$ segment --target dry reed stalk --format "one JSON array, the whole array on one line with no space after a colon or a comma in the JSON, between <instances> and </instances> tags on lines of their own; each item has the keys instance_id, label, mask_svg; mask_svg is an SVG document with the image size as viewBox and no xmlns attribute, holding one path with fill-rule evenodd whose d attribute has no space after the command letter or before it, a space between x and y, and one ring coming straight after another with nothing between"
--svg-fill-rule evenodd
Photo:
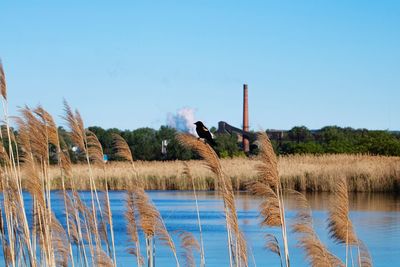
<instances>
[{"instance_id":1,"label":"dry reed stalk","mask_svg":"<svg viewBox=\"0 0 400 267\"><path fill-rule=\"evenodd\" d=\"M135 195L134 204L137 208L140 219L141 227L145 235L146 243L146 252L148 264L149 267L153 267L155 259L154 258L154 244L155 228L155 224L158 219L158 213L156 209L150 202L147 196L143 190L135 189Z\"/></svg>"},{"instance_id":2,"label":"dry reed stalk","mask_svg":"<svg viewBox=\"0 0 400 267\"><path fill-rule=\"evenodd\" d=\"M111 243L111 246L110 243L108 231L108 226L111 230L112 219L109 218L111 217L110 210L110 201L108 195L108 193L103 192L104 193L100 196L101 198L101 202L104 209L103 210L102 216L103 216L103 220L100 220L100 228L101 228L100 232L101 238L105 241L107 248L108 254L111 258L115 259L113 257L113 253L114 249ZM112 239L111 240L115 239L114 238L113 234L111 235ZM107 192L108 192L108 189L106 188Z\"/></svg>"},{"instance_id":3,"label":"dry reed stalk","mask_svg":"<svg viewBox=\"0 0 400 267\"><path fill-rule=\"evenodd\" d=\"M145 241L146 247L147 263L147 267L154 267L155 265L155 249L154 236L150 236L146 235Z\"/></svg>"},{"instance_id":4,"label":"dry reed stalk","mask_svg":"<svg viewBox=\"0 0 400 267\"><path fill-rule=\"evenodd\" d=\"M7 230L8 242L4 238L3 249L5 257L4 258L6 266L10 265L15 267L15 258L14 243L16 238L17 238L14 234L14 222L12 210L11 206L13 199L12 195L15 190L10 190L10 182L12 182L9 176L10 169L11 165L10 162L10 158L6 150L3 145L4 138L0 130L1 140L0 144L1 148L1 153L2 161L5 162L5 166L1 168L2 187L3 195L3 203L5 215L5 223ZM2 228L5 229L4 225Z\"/></svg>"},{"instance_id":5,"label":"dry reed stalk","mask_svg":"<svg viewBox=\"0 0 400 267\"><path fill-rule=\"evenodd\" d=\"M136 218L135 205L135 198L134 194L132 190L128 190L126 197L126 204L125 218L127 222L127 232L131 242L133 243L133 246L128 249L129 253L135 256L137 260L137 266L143 266L143 257L141 256L140 247L140 242L138 234Z\"/></svg>"},{"instance_id":6,"label":"dry reed stalk","mask_svg":"<svg viewBox=\"0 0 400 267\"><path fill-rule=\"evenodd\" d=\"M7 267L9 264L9 259L7 256L8 249L7 251L8 246L5 233L4 225L3 212L1 208L3 204L2 204L0 200L0 239L2 246L4 258L4 262ZM1 192L3 188L2 183L3 177L1 177L2 175L0 177L0 185Z\"/></svg>"},{"instance_id":7,"label":"dry reed stalk","mask_svg":"<svg viewBox=\"0 0 400 267\"><path fill-rule=\"evenodd\" d=\"M260 182L256 181L248 184L248 188L251 193L256 196L262 197L262 201L259 206L261 220L261 226L266 227L281 226L281 214L279 205L279 201L277 195L273 189L267 184Z\"/></svg>"},{"instance_id":8,"label":"dry reed stalk","mask_svg":"<svg viewBox=\"0 0 400 267\"><path fill-rule=\"evenodd\" d=\"M66 194L62 193L65 200L65 211L67 215L68 213L69 231L69 241L71 246L74 245L76 246L78 254L81 258L82 254L81 240L83 240L80 230L80 225L78 228L78 223L75 216L76 208L75 209L75 204L69 194Z\"/></svg>"},{"instance_id":9,"label":"dry reed stalk","mask_svg":"<svg viewBox=\"0 0 400 267\"><path fill-rule=\"evenodd\" d=\"M34 110L32 110L27 107L20 110L22 114L29 137L29 144L26 150L32 157L34 161L37 161L36 165L40 166L39 170L39 174L42 185L42 193L43 191L45 201L43 209L43 213L44 217L39 219L43 220L43 226L47 234L44 236L47 238L49 258L50 262L55 262L55 257L54 253L57 252L50 243L53 238L53 231L52 227L56 224L52 223L53 218L51 208L51 181L49 175L50 158L49 151L50 145L58 146L58 135L57 128L51 116L40 106ZM31 152L27 150L31 148ZM31 164L35 164L35 162L31 162Z\"/></svg>"},{"instance_id":10,"label":"dry reed stalk","mask_svg":"<svg viewBox=\"0 0 400 267\"><path fill-rule=\"evenodd\" d=\"M282 257L280 248L279 243L276 237L272 234L266 234L265 237L266 241L265 246L265 248L278 255L280 259L280 266L282 267L283 265Z\"/></svg>"},{"instance_id":11,"label":"dry reed stalk","mask_svg":"<svg viewBox=\"0 0 400 267\"><path fill-rule=\"evenodd\" d=\"M111 267L115 266L115 263L113 261L102 249L98 248L96 251L96 258L95 265L101 267Z\"/></svg>"},{"instance_id":12,"label":"dry reed stalk","mask_svg":"<svg viewBox=\"0 0 400 267\"><path fill-rule=\"evenodd\" d=\"M227 227L228 241L230 260L231 267L234 261L237 266L248 266L246 243L239 229L237 213L235 205L235 200L231 181L227 177L223 170L218 157L214 150L207 144L201 141L189 134L178 134L177 137L181 144L197 152L205 161L206 165L215 175L218 186L223 198L224 204L225 215Z\"/></svg>"},{"instance_id":13,"label":"dry reed stalk","mask_svg":"<svg viewBox=\"0 0 400 267\"><path fill-rule=\"evenodd\" d=\"M357 238L352 225L351 221L349 217L349 203L347 185L346 181L344 179L340 179L337 183L334 197L330 208L328 222L329 222L328 226L331 237L338 243L343 243L351 245L357 244Z\"/></svg>"},{"instance_id":14,"label":"dry reed stalk","mask_svg":"<svg viewBox=\"0 0 400 267\"><path fill-rule=\"evenodd\" d=\"M84 143L85 133L84 126L83 128L82 123L78 122L77 116L77 112L74 113L66 101L65 99L64 102L64 111L66 114L63 118L67 123L71 131L70 130L70 135L73 143L83 152L87 149Z\"/></svg>"},{"instance_id":15,"label":"dry reed stalk","mask_svg":"<svg viewBox=\"0 0 400 267\"><path fill-rule=\"evenodd\" d=\"M70 243L67 234L62 226L53 213L52 216L53 216L51 230L52 228L52 245L55 251L55 262L56 266L59 266L68 267L70 252ZM73 257L71 260L73 261Z\"/></svg>"},{"instance_id":16,"label":"dry reed stalk","mask_svg":"<svg viewBox=\"0 0 400 267\"><path fill-rule=\"evenodd\" d=\"M94 220L89 210L81 199L78 193L75 189L74 183L74 179L71 179L71 197L67 194L63 194L65 198L65 208L66 212L69 216L70 228L70 242L76 243L79 260L85 266L90 266L86 250L85 239L88 244L90 252L93 260L95 259L94 255L95 251L92 240L92 234L94 226Z\"/></svg>"},{"instance_id":17,"label":"dry reed stalk","mask_svg":"<svg viewBox=\"0 0 400 267\"><path fill-rule=\"evenodd\" d=\"M14 247L13 243L14 241L13 231L12 230L13 228L10 204L10 198L8 192L8 180L6 174L6 170L1 167L1 181L3 196L3 201L2 206L4 207L5 219L5 223L1 213L1 227L2 245L4 258L5 266L15 266ZM7 153L5 150L2 154L2 159ZM5 233L5 228L7 229L7 233ZM1 141L0 146L3 147ZM8 156L4 159L8 160ZM7 239L8 236L8 241Z\"/></svg>"},{"instance_id":18,"label":"dry reed stalk","mask_svg":"<svg viewBox=\"0 0 400 267\"><path fill-rule=\"evenodd\" d=\"M119 134L113 133L112 136L114 141L113 146L113 147L115 150L115 155L131 163L133 163L133 157L132 152L129 146L123 137L122 138Z\"/></svg>"},{"instance_id":19,"label":"dry reed stalk","mask_svg":"<svg viewBox=\"0 0 400 267\"><path fill-rule=\"evenodd\" d=\"M70 197L66 190L64 182L64 178L62 178L62 183L63 193L65 208L67 219L66 218L67 223L68 235L70 239L70 244L72 240L76 245L78 250L78 254L82 263L82 257L86 267L89 266L85 248L85 245L83 235L82 224L79 213L78 203L83 203L80 199L79 195L76 190L74 179L72 176L72 172L70 159L67 151L61 150L59 156L59 167L62 173L62 177L70 177L70 184L71 192L72 196ZM73 262L74 257L71 257L71 258ZM72 261L72 267L74 264Z\"/></svg>"},{"instance_id":20,"label":"dry reed stalk","mask_svg":"<svg viewBox=\"0 0 400 267\"><path fill-rule=\"evenodd\" d=\"M29 250L28 252L33 256L30 238L30 232L27 223L25 224L26 215L24 209L22 197L19 188L18 184L12 171L7 167L4 169L5 179L3 177L3 202L7 228L8 243L7 248L10 256L11 262L10 262L13 266L23 259L24 255L20 254L25 252L24 245ZM35 265L34 259L29 256L29 260Z\"/></svg>"},{"instance_id":21,"label":"dry reed stalk","mask_svg":"<svg viewBox=\"0 0 400 267\"><path fill-rule=\"evenodd\" d=\"M289 254L287 238L287 231L285 219L285 212L282 194L281 184L278 169L278 161L277 159L271 143L266 133L264 132L258 134L257 140L260 148L259 156L261 163L257 166L259 181L250 185L250 189L254 194L265 197L260 206L260 213L263 218L262 226L281 226L282 238L284 245L284 255L286 267L290 266Z\"/></svg>"},{"instance_id":22,"label":"dry reed stalk","mask_svg":"<svg viewBox=\"0 0 400 267\"><path fill-rule=\"evenodd\" d=\"M130 169L134 175L134 180L129 182L127 186L126 201L128 208L125 215L128 225L127 229L132 241L135 243L136 251L132 251L132 254L136 256L139 267L141 263L141 256L138 250L140 247L139 240L137 237L137 230L135 230L136 226L135 209L137 209L140 219L141 227L145 235L146 252L147 260L147 267L153 267L155 263L154 246L154 240L155 232L154 223L156 222L158 213L156 209L149 200L142 186L138 182L138 174L133 161L133 156L131 150L125 140L119 134L113 134L115 154L130 163ZM133 225L129 224L133 223Z\"/></svg>"},{"instance_id":23,"label":"dry reed stalk","mask_svg":"<svg viewBox=\"0 0 400 267\"><path fill-rule=\"evenodd\" d=\"M97 239L93 236L97 230L98 231L97 227L98 227L95 223L95 218L92 213L91 210L85 204L80 197L78 192L74 191L76 192L73 192L74 199L76 203L76 208L78 212L78 220L82 220L82 227L81 229L83 238L85 239L88 244L90 253L91 255L92 263L93 265L96 258L95 255L95 251L100 247L97 245L99 242L95 240L94 242L97 244L93 244L93 239Z\"/></svg>"},{"instance_id":24,"label":"dry reed stalk","mask_svg":"<svg viewBox=\"0 0 400 267\"><path fill-rule=\"evenodd\" d=\"M346 181L343 177L337 182L336 187L334 193L335 198L332 202L329 213L328 224L328 228L330 233L331 239L332 237L336 243L345 244L346 248L346 267L348 264L348 255L350 249L350 257L353 262L352 253L352 246L355 246L357 248L358 256L358 266L372 266L372 260L369 253L367 248L363 242L359 239L358 239L353 227L352 223L349 217L349 208L348 189Z\"/></svg>"},{"instance_id":25,"label":"dry reed stalk","mask_svg":"<svg viewBox=\"0 0 400 267\"><path fill-rule=\"evenodd\" d=\"M105 224L104 223L103 216L103 212L98 195L97 189L94 180L89 151L89 145L88 140L93 141L94 140L87 136L82 118L79 112L77 111L74 113L66 101L64 101L64 110L66 114L64 118L68 124L71 131L71 138L74 143L86 157L86 161L89 172L89 178L91 197L91 205L93 222L94 226L90 228L93 232L95 242L97 251L101 246L101 242L99 233L98 228L99 224L97 220L97 210L98 208L101 218L101 223ZM93 250L91 250L91 251L93 255Z\"/></svg>"},{"instance_id":26,"label":"dry reed stalk","mask_svg":"<svg viewBox=\"0 0 400 267\"><path fill-rule=\"evenodd\" d=\"M103 203L105 208L101 214L101 222L104 228L104 234L107 245L109 249L109 254L112 258L115 265L116 265L116 257L114 237L113 223L108 190L108 180L106 174L105 176L105 188L104 199ZM87 130L86 132L87 140L87 144L89 157L94 164L100 165L103 169L105 174L105 168L104 155L103 150L101 144L96 135L92 132ZM110 227L111 243L112 250L111 252L108 236L106 223L108 223L109 229ZM107 218L107 222L105 222L104 217Z\"/></svg>"},{"instance_id":27,"label":"dry reed stalk","mask_svg":"<svg viewBox=\"0 0 400 267\"><path fill-rule=\"evenodd\" d=\"M349 217L349 207L348 190L346 181L342 178L343 179L338 180L334 194L335 197L332 202L330 206L328 221L328 228L331 238L336 242L341 244L345 244L346 250L346 261L345 265L348 266L348 255L350 246L358 246L358 239L355 233L353 228L352 223Z\"/></svg>"},{"instance_id":28,"label":"dry reed stalk","mask_svg":"<svg viewBox=\"0 0 400 267\"><path fill-rule=\"evenodd\" d=\"M195 267L196 265L194 257L194 251L200 252L200 244L190 232L188 232L181 230L176 231L181 241L181 248L183 249L182 256L185 260L185 266L190 267Z\"/></svg>"},{"instance_id":29,"label":"dry reed stalk","mask_svg":"<svg viewBox=\"0 0 400 267\"><path fill-rule=\"evenodd\" d=\"M2 96L6 101L7 99L7 87L5 74L2 62L1 63L1 59L0 62L0 92Z\"/></svg>"},{"instance_id":30,"label":"dry reed stalk","mask_svg":"<svg viewBox=\"0 0 400 267\"><path fill-rule=\"evenodd\" d=\"M133 186L144 188L144 184L140 182L138 178L138 172L135 165L133 158L132 152L129 146L125 140L119 135L114 133L112 136L114 141L113 146L115 151L115 155L129 162L130 166L128 169L134 174ZM132 184L133 183L128 183L128 189Z\"/></svg>"},{"instance_id":31,"label":"dry reed stalk","mask_svg":"<svg viewBox=\"0 0 400 267\"><path fill-rule=\"evenodd\" d=\"M87 149L90 161L94 164L92 165L97 165L102 168L106 167L104 165L104 156L102 146L100 142L95 134L89 130L86 130L85 133L87 145Z\"/></svg>"},{"instance_id":32,"label":"dry reed stalk","mask_svg":"<svg viewBox=\"0 0 400 267\"><path fill-rule=\"evenodd\" d=\"M359 266L366 267L372 267L373 265L372 259L367 247L360 239L359 242Z\"/></svg>"},{"instance_id":33,"label":"dry reed stalk","mask_svg":"<svg viewBox=\"0 0 400 267\"><path fill-rule=\"evenodd\" d=\"M134 164L132 152L126 142L121 136L115 134L113 135L114 141L114 148L118 156L130 162L131 170L134 174L134 178L133 182L129 183L128 186L127 201L130 201L133 206L137 209L142 229L145 234L146 240L146 251L148 262L148 266L152 267L155 263L154 252L154 237L156 236L166 245L170 248L173 253L177 266L180 266L176 251L175 245L169 234L161 215L155 206L151 201L144 190L143 184L138 181L138 174ZM133 219L130 214L129 218ZM133 197L133 201L129 199Z\"/></svg>"},{"instance_id":34,"label":"dry reed stalk","mask_svg":"<svg viewBox=\"0 0 400 267\"><path fill-rule=\"evenodd\" d=\"M180 265L178 257L176 248L174 242L169 233L166 226L164 221L157 209L158 217L156 223L156 227L155 225L158 240L160 240L162 244L170 248L174 256L176 264L177 267L180 267Z\"/></svg>"},{"instance_id":35,"label":"dry reed stalk","mask_svg":"<svg viewBox=\"0 0 400 267\"><path fill-rule=\"evenodd\" d=\"M81 207L80 209L81 205L82 202L78 193L73 188L72 192L72 196L71 201L72 205L72 210L71 214L73 214L72 221L73 219L77 228L79 240L79 250L81 257L83 257L85 264L85 266L89 266L88 256L87 255L85 247L84 236L85 232L84 234L85 226L87 230L88 229L88 225L84 215L83 216L83 220L82 220L80 215ZM86 239L89 240L89 247L92 254L93 256L93 249L91 239L92 241L91 235ZM87 208L84 210L88 210ZM90 231L89 234L90 235Z\"/></svg>"},{"instance_id":36,"label":"dry reed stalk","mask_svg":"<svg viewBox=\"0 0 400 267\"><path fill-rule=\"evenodd\" d=\"M18 158L15 158L13 147L13 142L16 146L15 138L11 133L9 121L6 82L5 75L2 63L0 61L0 90L2 97L3 112L6 131L6 137L0 132L2 155L4 151L6 151L3 145L4 140L8 142L8 158L5 163L3 170L5 178L2 182L3 188L3 194L5 209L6 225L7 223L9 245L7 245L7 253L4 255L10 255L5 257L9 259L12 266L19 263L28 261L31 266L36 266L36 260L33 253L30 231L26 215L24 201L22 196L21 175L17 166ZM19 247L19 251L15 251L15 246ZM10 204L11 208L7 208Z\"/></svg>"},{"instance_id":37,"label":"dry reed stalk","mask_svg":"<svg viewBox=\"0 0 400 267\"><path fill-rule=\"evenodd\" d=\"M204 267L206 263L205 260L205 253L203 240L203 236L201 222L200 213L198 204L198 200L197 195L195 183L192 175L191 174L190 169L187 163L184 163L184 174L191 180L193 188L193 192L195 199L196 210L197 216L197 220L199 229L200 237L200 259L201 257L200 266L203 267Z\"/></svg>"},{"instance_id":38,"label":"dry reed stalk","mask_svg":"<svg viewBox=\"0 0 400 267\"><path fill-rule=\"evenodd\" d=\"M174 256L176 263L178 267L180 266L177 254L175 245L171 237L168 232L164 222L159 212L155 206L148 197L144 190L142 188L134 189L135 198L134 201L136 207L139 215L142 229L146 236L146 239L148 259L149 262L154 262L153 248L154 242L154 237L157 237L162 243L170 248Z\"/></svg>"},{"instance_id":39,"label":"dry reed stalk","mask_svg":"<svg viewBox=\"0 0 400 267\"><path fill-rule=\"evenodd\" d=\"M55 265L55 250L53 246L52 225L52 218L50 192L50 179L48 175L49 158L47 130L44 124L34 116L32 112L29 108L26 107L20 111L24 119L17 120L21 134L19 143L23 152L21 159L23 160L23 166L25 170L25 175L30 178L30 192L35 199L37 205L35 205L39 229L35 230L40 233L39 239L46 262L47 265ZM35 133L33 136L31 132Z\"/></svg>"},{"instance_id":40,"label":"dry reed stalk","mask_svg":"<svg viewBox=\"0 0 400 267\"><path fill-rule=\"evenodd\" d=\"M52 116L45 110L39 105L34 111L42 120L46 126L46 130L48 138L48 142L56 147L58 166L61 172L60 174L62 183L62 190L63 194L65 211L66 215L67 233L67 238L69 241L69 251L71 262L72 267L74 267L74 259L71 241L70 219L69 212L67 208L67 197L68 197L65 186L65 177L71 176L71 163L69 157L62 151L57 127L54 121ZM76 238L80 238L77 235Z\"/></svg>"},{"instance_id":41,"label":"dry reed stalk","mask_svg":"<svg viewBox=\"0 0 400 267\"><path fill-rule=\"evenodd\" d=\"M296 215L295 222L292 226L293 232L300 234L298 241L298 245L305 250L307 259L311 266L329 266L333 267L340 266L344 266L343 262L329 251L325 245L321 242L313 228L313 223L310 205L304 195L296 191L291 191L295 197L298 211Z\"/></svg>"}]
</instances>

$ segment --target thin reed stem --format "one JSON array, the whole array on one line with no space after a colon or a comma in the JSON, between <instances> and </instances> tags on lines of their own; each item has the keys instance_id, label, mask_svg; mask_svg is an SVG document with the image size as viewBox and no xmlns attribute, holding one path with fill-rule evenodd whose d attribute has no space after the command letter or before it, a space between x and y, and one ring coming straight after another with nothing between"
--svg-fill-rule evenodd
<instances>
[{"instance_id":1,"label":"thin reed stem","mask_svg":"<svg viewBox=\"0 0 400 267\"><path fill-rule=\"evenodd\" d=\"M199 229L200 241L200 266L203 267L204 267L206 263L205 258L204 246L203 239L203 235L201 221L199 208L198 201L197 193L195 184L194 179L190 172L189 165L188 167L187 163L184 163L184 172L189 179L191 180L192 184L194 197L195 199L195 203L197 216L197 220Z\"/></svg>"}]
</instances>

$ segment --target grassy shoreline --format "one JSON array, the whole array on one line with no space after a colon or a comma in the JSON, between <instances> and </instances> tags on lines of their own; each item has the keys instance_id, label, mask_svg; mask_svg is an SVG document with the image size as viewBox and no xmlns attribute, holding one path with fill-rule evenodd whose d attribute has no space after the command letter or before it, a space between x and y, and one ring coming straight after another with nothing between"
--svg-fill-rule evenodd
<instances>
[{"instance_id":1,"label":"grassy shoreline","mask_svg":"<svg viewBox=\"0 0 400 267\"><path fill-rule=\"evenodd\" d=\"M358 192L400 192L400 157L392 157L361 155L324 155L320 156L304 155L279 157L279 170L282 185L284 189L295 189L300 191L327 192L332 191L337 180L344 176L347 180L349 191ZM142 179L147 190L192 190L192 183L184 176L184 161L178 161L154 162L139 161L135 162L140 179ZM231 178L235 190L243 190L248 182L257 176L256 165L260 162L256 159L235 158L237 159L221 159L222 166L227 175ZM94 167L93 171L96 184L103 189L106 176L110 190L126 190L127 181L133 177L128 163L122 162L115 162L106 165L105 169ZM214 190L215 186L211 171L206 168L203 161L187 161L191 170L198 190ZM73 165L72 169L76 182L77 190L90 190L87 165ZM52 190L62 189L59 169L55 167L49 171L52 178Z\"/></svg>"}]
</instances>

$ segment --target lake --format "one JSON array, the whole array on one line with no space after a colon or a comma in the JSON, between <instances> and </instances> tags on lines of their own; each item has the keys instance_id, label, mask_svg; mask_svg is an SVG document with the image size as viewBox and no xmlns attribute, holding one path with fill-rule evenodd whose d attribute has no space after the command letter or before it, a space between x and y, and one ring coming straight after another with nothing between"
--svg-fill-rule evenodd
<instances>
[{"instance_id":1,"label":"lake","mask_svg":"<svg viewBox=\"0 0 400 267\"><path fill-rule=\"evenodd\" d=\"M399 256L400 248L400 198L387 194L350 194L350 200L351 218L358 237L363 240L369 249L375 266L400 266ZM229 263L225 222L222 211L223 203L216 192L198 192L200 214L202 222L206 261L206 266L228 266ZM239 222L248 242L249 260L249 266L266 266L280 266L279 258L274 254L264 249L264 234L271 233L276 235L280 240L280 233L279 228L259 228L258 208L259 200L245 193L238 193L236 196ZM169 231L181 230L191 231L197 238L199 234L193 193L188 191L150 191L148 193L161 213ZM115 230L118 266L136 266L135 258L127 253L127 243L126 224L124 220L125 202L124 203L125 193L121 191L112 191L110 197ZM343 259L345 254L344 246L333 244L326 229L329 201L332 195L324 193L306 195L313 209L314 226L322 242L327 245L331 252ZM291 233L288 228L289 235L290 257L292 266L308 266L302 250L296 246L296 234ZM158 244L156 251L156 266L176 266L172 253L166 248ZM296 211L295 200L288 194L285 198L286 217L288 226L292 224ZM63 213L63 200L61 195L54 191L52 206L58 218L64 222ZM89 199L90 192L82 192L83 199ZM27 205L31 207L29 195L25 195ZM142 252L146 251L142 240ZM179 247L178 240L174 238L177 247ZM199 259L197 254L197 263Z\"/></svg>"}]
</instances>

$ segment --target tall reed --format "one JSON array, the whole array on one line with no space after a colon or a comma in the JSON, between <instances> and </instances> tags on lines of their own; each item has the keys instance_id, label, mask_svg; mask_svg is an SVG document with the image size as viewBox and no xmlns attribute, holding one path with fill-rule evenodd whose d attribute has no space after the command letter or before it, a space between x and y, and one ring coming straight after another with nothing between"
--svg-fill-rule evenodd
<instances>
[{"instance_id":1,"label":"tall reed","mask_svg":"<svg viewBox=\"0 0 400 267\"><path fill-rule=\"evenodd\" d=\"M341 179L337 182L334 194L335 197L331 204L328 220L328 230L332 239L336 242L340 244L344 244L346 252L345 265L347 267L349 259L349 252L353 267L353 261L352 247L355 247L357 249L358 259L358 266L362 266L364 261L367 266L371 262L368 251L365 245L362 245L362 249L361 248L362 241L358 239L349 216L349 206L348 189L347 184L345 179ZM361 254L361 249L363 252Z\"/></svg>"},{"instance_id":2,"label":"tall reed","mask_svg":"<svg viewBox=\"0 0 400 267\"><path fill-rule=\"evenodd\" d=\"M181 246L183 250L182 254L182 258L186 259L185 260L185 266L191 267L195 267L196 265L194 255L194 251L200 251L200 245L193 235L189 232L183 230L180 230L176 231L181 241Z\"/></svg>"},{"instance_id":3,"label":"tall reed","mask_svg":"<svg viewBox=\"0 0 400 267\"><path fill-rule=\"evenodd\" d=\"M109 254L113 258L113 262L114 262L116 266L116 259L115 246L113 225L112 214L110 203L108 188L108 180L106 174L105 177L105 183L104 202L103 200L104 206L103 213L101 214L103 235L107 245ZM104 155L102 147L97 137L94 133L90 131L86 131L87 140L88 146L88 152L90 160L95 164L99 165L103 168L104 174L105 172L105 168ZM111 242L111 249L110 247L110 243L108 239L108 234L107 223L110 230ZM105 221L104 216L106 219Z\"/></svg>"},{"instance_id":4,"label":"tall reed","mask_svg":"<svg viewBox=\"0 0 400 267\"><path fill-rule=\"evenodd\" d=\"M50 193L50 179L48 175L49 157L49 145L48 132L44 123L38 119L27 106L20 111L23 119L19 120L19 126L21 134L19 145L21 146L23 153L22 157L23 163L23 167L30 183L29 190L34 200L34 209L33 211L36 216L34 218L35 233L38 233L38 239L42 249L41 254L45 261L46 265L55 265L55 259L53 243L53 236L52 221L55 219L52 215Z\"/></svg>"},{"instance_id":5,"label":"tall reed","mask_svg":"<svg viewBox=\"0 0 400 267\"><path fill-rule=\"evenodd\" d=\"M12 144L16 144L15 139L10 129L9 121L7 95L7 87L5 74L2 62L0 62L0 90L4 116L5 130L5 136L0 130L1 145L0 149L3 163L0 170L1 178L1 182L3 193L3 204L5 216L5 221L2 220L2 240L5 264L15 266L22 261L32 266L36 266L36 260L33 251L32 243L30 237L30 231L26 214L24 202L22 194L21 179L21 173L18 167L18 161L15 157ZM5 235L4 227L7 229L7 234Z\"/></svg>"},{"instance_id":6,"label":"tall reed","mask_svg":"<svg viewBox=\"0 0 400 267\"><path fill-rule=\"evenodd\" d=\"M125 218L127 222L127 230L129 238L132 243L132 247L128 248L129 253L135 256L137 260L137 266L143 266L144 262L143 263L143 258L141 254L140 247L140 241L138 233L138 228L136 219L135 202L135 197L132 189L131 189L127 191L126 200L126 205Z\"/></svg>"},{"instance_id":7,"label":"tall reed","mask_svg":"<svg viewBox=\"0 0 400 267\"><path fill-rule=\"evenodd\" d=\"M234 195L231 181L224 172L218 157L214 150L209 145L189 134L178 134L177 138L181 144L197 152L205 161L206 166L214 173L219 192L221 193L224 203L224 207L227 230L228 242L229 248L228 250L230 258L230 266L248 266L246 242L239 228L238 220Z\"/></svg>"},{"instance_id":8,"label":"tall reed","mask_svg":"<svg viewBox=\"0 0 400 267\"><path fill-rule=\"evenodd\" d=\"M87 237L89 243L92 260L96 259L97 263L101 257L103 262L105 256L113 258L105 262L111 262L113 266L116 266L116 258L114 240L114 236L112 219L112 215L110 207L108 189L106 180L104 206L103 208L98 195L98 191L94 179L92 168L92 164L101 164L104 169L103 155L103 151L100 143L95 135L89 131L85 130L84 123L79 111L75 111L75 114L65 100L64 102L64 110L66 114L64 118L70 127L72 141L85 156L89 174L91 201L91 213L84 212ZM104 240L108 249L108 254L104 253L102 249L102 243L101 236ZM107 224L109 226L111 238L111 246L108 236ZM81 211L85 211L83 203L81 201ZM91 247L92 242L92 238L93 236L95 247ZM100 223L98 220L98 214L100 218ZM99 231L101 228L101 234Z\"/></svg>"},{"instance_id":9,"label":"tall reed","mask_svg":"<svg viewBox=\"0 0 400 267\"><path fill-rule=\"evenodd\" d=\"M155 206L151 201L144 190L143 185L138 179L138 174L134 164L132 152L125 140L121 136L114 134L114 147L117 156L130 162L131 170L134 179L128 182L128 191L126 197L126 201L128 208L125 215L128 224L134 223L135 227L127 226L128 232L137 250L132 254L136 256L138 261L139 266L141 263L140 251L138 249L140 245L135 228L136 228L136 220L135 209L139 215L141 228L145 235L147 261L149 267L155 266L155 237L157 236L161 243L169 247L173 254L176 262L176 266L179 267L180 265L175 245L168 231L161 215Z\"/></svg>"},{"instance_id":10,"label":"tall reed","mask_svg":"<svg viewBox=\"0 0 400 267\"><path fill-rule=\"evenodd\" d=\"M322 243L314 229L311 208L307 200L304 195L299 192L295 191L291 191L295 198L297 211L294 224L292 226L292 231L299 234L298 245L305 250L306 256L311 266L325 266L329 267L344 266L343 262L337 257L329 251L327 247Z\"/></svg>"},{"instance_id":11,"label":"tall reed","mask_svg":"<svg viewBox=\"0 0 400 267\"><path fill-rule=\"evenodd\" d=\"M201 259L200 266L203 267L205 266L205 256L203 239L203 235L201 221L199 208L197 195L195 183L193 178L191 174L189 166L185 163L184 166L184 174L191 180L193 188L193 194L195 199L195 203L197 216L197 220L199 229L200 239L200 253Z\"/></svg>"},{"instance_id":12,"label":"tall reed","mask_svg":"<svg viewBox=\"0 0 400 267\"><path fill-rule=\"evenodd\" d=\"M265 246L265 248L278 255L280 260L280 266L283 267L283 263L280 246L278 241L275 235L271 234L266 234L265 237L266 241Z\"/></svg>"},{"instance_id":13,"label":"tall reed","mask_svg":"<svg viewBox=\"0 0 400 267\"><path fill-rule=\"evenodd\" d=\"M285 267L290 267L289 251L287 237L287 230L285 218L285 212L282 194L281 182L278 171L278 162L271 143L266 133L259 133L257 140L258 141L260 150L259 155L261 162L257 167L258 173L258 181L249 184L249 189L254 195L261 196L263 200L259 208L262 219L261 226L267 227L276 226L281 227L282 238L284 250ZM279 247L274 245L273 247ZM270 243L271 239L269 239Z\"/></svg>"}]
</instances>

